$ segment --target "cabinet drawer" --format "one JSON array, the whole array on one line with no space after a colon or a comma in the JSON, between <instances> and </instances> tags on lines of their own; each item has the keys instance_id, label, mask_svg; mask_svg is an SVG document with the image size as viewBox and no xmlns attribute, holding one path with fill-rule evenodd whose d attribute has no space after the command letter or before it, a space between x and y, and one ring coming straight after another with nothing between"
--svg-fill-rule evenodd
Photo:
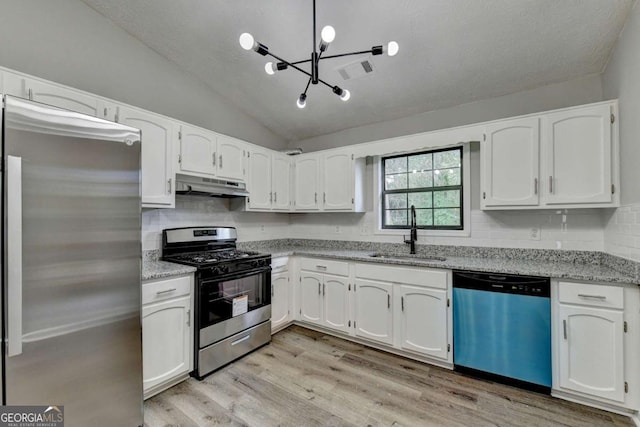
<instances>
[{"instance_id":1,"label":"cabinet drawer","mask_svg":"<svg viewBox=\"0 0 640 427\"><path fill-rule=\"evenodd\" d=\"M344 262L324 259L315 259L303 258L300 262L300 269L309 271L313 271L321 273L327 273L335 275L348 276L349 274L349 266L348 262Z\"/></svg>"},{"instance_id":2,"label":"cabinet drawer","mask_svg":"<svg viewBox=\"0 0 640 427\"><path fill-rule=\"evenodd\" d=\"M184 276L182 277L174 278L143 283L142 288L142 304L148 304L167 299L190 294L190 276Z\"/></svg>"},{"instance_id":3,"label":"cabinet drawer","mask_svg":"<svg viewBox=\"0 0 640 427\"><path fill-rule=\"evenodd\" d=\"M272 258L271 264L272 272L272 273L276 273L283 272L288 270L288 264L289 258L287 257L279 257L277 258Z\"/></svg>"},{"instance_id":4,"label":"cabinet drawer","mask_svg":"<svg viewBox=\"0 0 640 427\"><path fill-rule=\"evenodd\" d=\"M356 264L356 278L362 278L397 283L409 284L443 289L447 289L448 285L448 270L444 270L425 268L399 267L391 267L382 265L368 264Z\"/></svg>"},{"instance_id":5,"label":"cabinet drawer","mask_svg":"<svg viewBox=\"0 0 640 427\"><path fill-rule=\"evenodd\" d=\"M559 301L562 303L567 303L609 308L624 309L623 287L601 285L584 283L562 282L559 282Z\"/></svg>"}]
</instances>

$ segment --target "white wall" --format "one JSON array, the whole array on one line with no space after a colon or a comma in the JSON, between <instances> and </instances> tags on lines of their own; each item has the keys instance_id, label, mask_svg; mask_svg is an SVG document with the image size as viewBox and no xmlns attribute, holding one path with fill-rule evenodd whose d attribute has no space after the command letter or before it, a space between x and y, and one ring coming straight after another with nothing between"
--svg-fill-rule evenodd
<instances>
[{"instance_id":1,"label":"white wall","mask_svg":"<svg viewBox=\"0 0 640 427\"><path fill-rule=\"evenodd\" d=\"M494 98L465 104L445 109L423 113L395 120L357 127L300 141L290 142L288 147L299 147L307 152L419 133L527 114L604 100L600 76L594 75Z\"/></svg>"},{"instance_id":2,"label":"white wall","mask_svg":"<svg viewBox=\"0 0 640 427\"><path fill-rule=\"evenodd\" d=\"M472 144L470 156L471 178L471 235L464 237L419 236L419 243L554 249L603 250L605 218L601 210L569 210L484 212L480 210L480 164L479 147ZM468 124L599 101L604 100L600 76L589 76L584 78L546 86L535 89L382 123L355 128L290 144L291 147L300 147L307 152ZM376 234L378 217L376 211L364 214L295 214L291 216L290 237L347 240L361 240L400 243L403 239L402 235ZM373 167L369 165L367 171L369 181L373 180ZM374 197L373 188L368 188L369 197ZM531 237L533 228L537 230L536 237Z\"/></svg>"},{"instance_id":3,"label":"white wall","mask_svg":"<svg viewBox=\"0 0 640 427\"><path fill-rule=\"evenodd\" d=\"M640 261L640 92L640 6L636 3L621 34L605 71L602 76L604 95L609 98L619 98L620 120L621 182L621 199L622 207L607 216L607 223L605 231L604 244L606 251L615 254Z\"/></svg>"},{"instance_id":4,"label":"white wall","mask_svg":"<svg viewBox=\"0 0 640 427\"><path fill-rule=\"evenodd\" d=\"M176 209L144 209L142 216L142 241L143 250L161 249L161 231L166 228L197 226L229 226L237 228L239 241L263 240L284 238L288 237L289 215L285 214L229 211L229 199L198 197L176 196Z\"/></svg>"},{"instance_id":5,"label":"white wall","mask_svg":"<svg viewBox=\"0 0 640 427\"><path fill-rule=\"evenodd\" d=\"M232 103L137 40L79 0L2 0L0 11L0 65L146 109L274 149L284 148L284 140L241 111Z\"/></svg>"}]
</instances>

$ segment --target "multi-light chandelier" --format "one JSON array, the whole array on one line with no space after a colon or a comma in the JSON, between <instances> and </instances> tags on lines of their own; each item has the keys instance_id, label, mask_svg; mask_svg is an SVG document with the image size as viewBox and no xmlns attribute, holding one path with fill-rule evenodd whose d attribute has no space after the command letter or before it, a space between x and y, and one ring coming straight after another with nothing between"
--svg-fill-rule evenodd
<instances>
[{"instance_id":1,"label":"multi-light chandelier","mask_svg":"<svg viewBox=\"0 0 640 427\"><path fill-rule=\"evenodd\" d=\"M327 50L330 43L335 39L335 29L328 25L324 27L321 32L321 41L319 45L316 44L316 9L315 0L313 0L313 49L310 59L289 62L270 52L267 46L255 41L254 37L248 33L241 34L239 41L243 49L248 50L253 50L263 56L270 56L277 60L275 64L272 62L267 62L265 66L265 70L267 74L272 75L277 71L283 71L290 67L310 77L303 93L301 93L297 101L297 106L303 109L306 105L307 92L311 84L316 84L321 83L328 87L344 101L349 100L351 95L347 89L343 89L336 85L332 85L319 78L319 70L318 65L320 60L330 59L347 56L365 54L380 55L385 53L391 56L397 55L399 48L398 42L393 41L389 42L386 46L374 46L368 50L359 51L326 56L322 56ZM308 72L298 66L298 65L310 63L310 71Z\"/></svg>"}]
</instances>

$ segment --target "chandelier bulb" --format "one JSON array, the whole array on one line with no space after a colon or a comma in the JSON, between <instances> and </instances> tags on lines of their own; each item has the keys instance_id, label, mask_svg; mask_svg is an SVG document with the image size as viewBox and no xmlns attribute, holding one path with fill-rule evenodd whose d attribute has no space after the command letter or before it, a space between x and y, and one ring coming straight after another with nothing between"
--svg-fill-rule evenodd
<instances>
[{"instance_id":1,"label":"chandelier bulb","mask_svg":"<svg viewBox=\"0 0 640 427\"><path fill-rule=\"evenodd\" d=\"M342 92L341 96L340 94L340 99L343 101L347 101L349 100L351 95L349 90L344 89Z\"/></svg>"},{"instance_id":2,"label":"chandelier bulb","mask_svg":"<svg viewBox=\"0 0 640 427\"><path fill-rule=\"evenodd\" d=\"M275 74L275 71L273 62L267 62L265 65L265 70L268 75L272 75Z\"/></svg>"},{"instance_id":3,"label":"chandelier bulb","mask_svg":"<svg viewBox=\"0 0 640 427\"><path fill-rule=\"evenodd\" d=\"M242 33L239 38L239 42L241 46L244 50L249 50L253 49L255 45L255 41L252 35L248 33Z\"/></svg>"},{"instance_id":4,"label":"chandelier bulb","mask_svg":"<svg viewBox=\"0 0 640 427\"><path fill-rule=\"evenodd\" d=\"M300 95L296 103L297 107L301 109L305 108L306 104L306 93L305 95L304 93Z\"/></svg>"},{"instance_id":5,"label":"chandelier bulb","mask_svg":"<svg viewBox=\"0 0 640 427\"><path fill-rule=\"evenodd\" d=\"M394 56L398 53L399 49L399 44L395 41L390 41L387 46L387 48L386 52L390 57Z\"/></svg>"},{"instance_id":6,"label":"chandelier bulb","mask_svg":"<svg viewBox=\"0 0 640 427\"><path fill-rule=\"evenodd\" d=\"M336 36L335 30L332 26L328 25L321 30L321 40L327 43L331 43L335 38L335 34Z\"/></svg>"}]
</instances>

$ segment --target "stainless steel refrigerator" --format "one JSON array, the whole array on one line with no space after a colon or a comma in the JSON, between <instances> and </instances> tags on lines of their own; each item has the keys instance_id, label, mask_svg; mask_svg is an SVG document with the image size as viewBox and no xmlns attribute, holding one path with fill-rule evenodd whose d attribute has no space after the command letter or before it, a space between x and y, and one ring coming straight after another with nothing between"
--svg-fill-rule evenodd
<instances>
[{"instance_id":1,"label":"stainless steel refrigerator","mask_svg":"<svg viewBox=\"0 0 640 427\"><path fill-rule=\"evenodd\" d=\"M140 131L123 125L17 98L3 96L2 167L2 278L3 318L2 405L64 405L65 427L138 426L143 424L141 330L140 306L141 296L141 272Z\"/></svg>"}]
</instances>

